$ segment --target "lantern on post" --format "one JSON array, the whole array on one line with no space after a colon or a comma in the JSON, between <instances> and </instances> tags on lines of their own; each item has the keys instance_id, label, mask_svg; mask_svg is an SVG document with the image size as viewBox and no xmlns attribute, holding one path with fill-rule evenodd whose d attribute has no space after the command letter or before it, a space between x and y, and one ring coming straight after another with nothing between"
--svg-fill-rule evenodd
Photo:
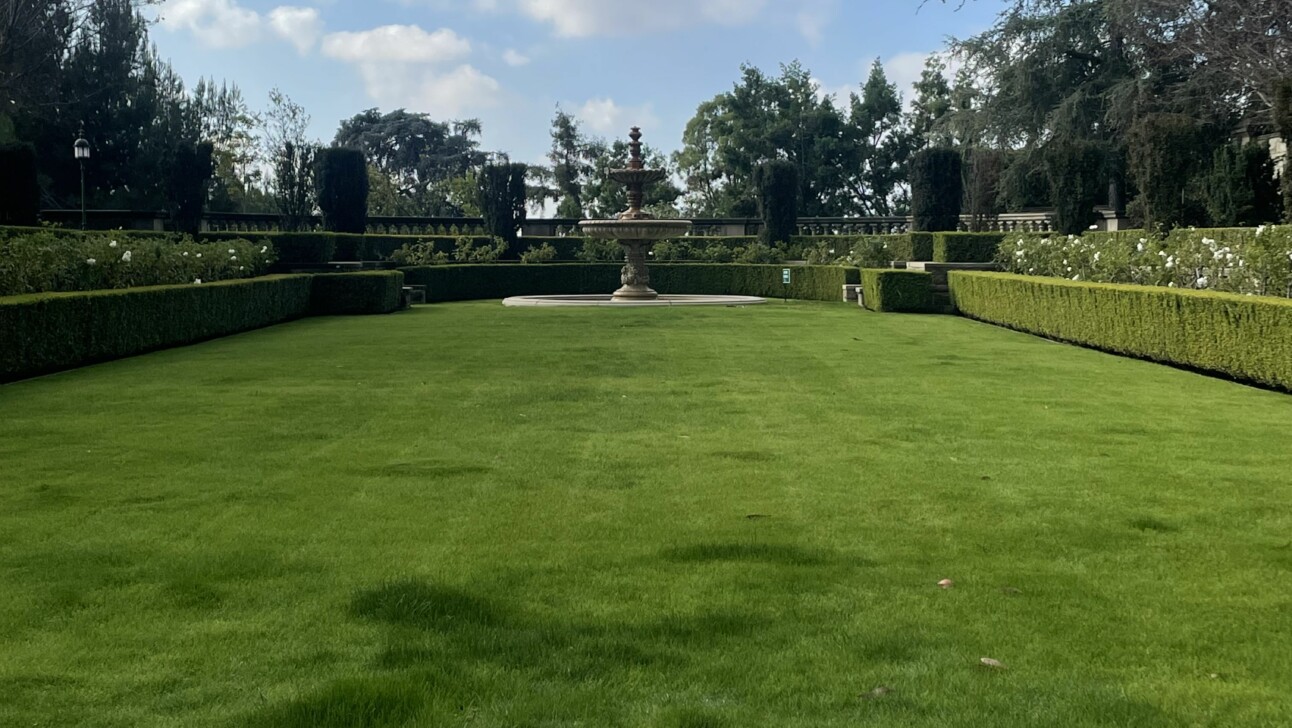
<instances>
[{"instance_id":1,"label":"lantern on post","mask_svg":"<svg viewBox=\"0 0 1292 728\"><path fill-rule=\"evenodd\" d=\"M85 164L91 155L91 147L89 142L85 138L84 124L82 124L78 137L74 143L74 156L77 160L80 166L81 186L81 206L82 210L81 229L85 230L87 226L86 205L85 176Z\"/></svg>"}]
</instances>

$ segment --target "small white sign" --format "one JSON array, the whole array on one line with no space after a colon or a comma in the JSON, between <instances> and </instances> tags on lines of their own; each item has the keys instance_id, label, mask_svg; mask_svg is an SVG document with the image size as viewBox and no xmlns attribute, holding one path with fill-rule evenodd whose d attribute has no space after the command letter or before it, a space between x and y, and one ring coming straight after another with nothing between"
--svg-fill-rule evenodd
<instances>
[{"instance_id":1,"label":"small white sign","mask_svg":"<svg viewBox=\"0 0 1292 728\"><path fill-rule=\"evenodd\" d=\"M783 285L791 285L791 269L785 268L783 271Z\"/></svg>"}]
</instances>

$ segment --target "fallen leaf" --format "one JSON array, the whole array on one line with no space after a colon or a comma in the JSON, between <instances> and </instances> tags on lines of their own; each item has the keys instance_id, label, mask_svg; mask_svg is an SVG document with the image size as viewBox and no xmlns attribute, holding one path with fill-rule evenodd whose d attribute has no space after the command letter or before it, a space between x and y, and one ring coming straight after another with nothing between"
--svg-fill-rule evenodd
<instances>
[{"instance_id":1,"label":"fallen leaf","mask_svg":"<svg viewBox=\"0 0 1292 728\"><path fill-rule=\"evenodd\" d=\"M894 689L887 686L881 685L866 693L859 697L863 700L874 700L879 699L893 692Z\"/></svg>"},{"instance_id":2,"label":"fallen leaf","mask_svg":"<svg viewBox=\"0 0 1292 728\"><path fill-rule=\"evenodd\" d=\"M999 661L988 657L984 657L979 660L981 665L988 668L1001 670L1008 669L1005 665Z\"/></svg>"},{"instance_id":3,"label":"fallen leaf","mask_svg":"<svg viewBox=\"0 0 1292 728\"><path fill-rule=\"evenodd\" d=\"M954 587L954 581L950 579L944 579L939 581L937 585L943 589L950 589Z\"/></svg>"}]
</instances>

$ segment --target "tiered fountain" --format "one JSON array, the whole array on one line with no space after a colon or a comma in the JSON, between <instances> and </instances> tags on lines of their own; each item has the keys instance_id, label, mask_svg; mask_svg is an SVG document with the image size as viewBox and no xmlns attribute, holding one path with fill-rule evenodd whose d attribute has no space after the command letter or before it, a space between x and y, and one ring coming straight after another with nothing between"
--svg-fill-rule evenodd
<instances>
[{"instance_id":1,"label":"tiered fountain","mask_svg":"<svg viewBox=\"0 0 1292 728\"><path fill-rule=\"evenodd\" d=\"M651 288L648 259L652 247L660 240L682 236L692 228L692 222L684 220L660 219L642 210L645 185L666 179L665 171L646 169L641 153L641 130L633 126L630 135L631 156L628 167L611 171L610 177L627 187L629 209L611 220L587 220L580 223L581 230L590 237L617 240L624 249L625 265L621 274L622 287L610 295L523 296L506 299L503 304L510 306L622 306L745 305L766 303L766 299L746 296L681 295L661 295Z\"/></svg>"}]
</instances>

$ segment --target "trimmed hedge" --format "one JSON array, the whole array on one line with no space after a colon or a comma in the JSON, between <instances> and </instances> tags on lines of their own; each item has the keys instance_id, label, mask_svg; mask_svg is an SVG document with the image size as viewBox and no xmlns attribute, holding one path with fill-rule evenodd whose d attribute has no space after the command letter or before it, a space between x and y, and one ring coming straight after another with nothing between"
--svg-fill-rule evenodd
<instances>
[{"instance_id":1,"label":"trimmed hedge","mask_svg":"<svg viewBox=\"0 0 1292 728\"><path fill-rule=\"evenodd\" d=\"M862 296L865 307L873 311L882 312L934 312L933 278L931 273L920 271L897 269L862 269L861 274Z\"/></svg>"},{"instance_id":2,"label":"trimmed hedge","mask_svg":"<svg viewBox=\"0 0 1292 728\"><path fill-rule=\"evenodd\" d=\"M1292 392L1292 300L1144 286L1088 283L999 273L951 272L948 279L955 308L966 316L1026 332L1120 354L1222 374L1243 380Z\"/></svg>"},{"instance_id":3,"label":"trimmed hedge","mask_svg":"<svg viewBox=\"0 0 1292 728\"><path fill-rule=\"evenodd\" d=\"M945 232L933 234L933 261L945 263L990 263L995 261L998 249L1006 234L998 232L972 233L960 232Z\"/></svg>"},{"instance_id":4,"label":"trimmed hedge","mask_svg":"<svg viewBox=\"0 0 1292 728\"><path fill-rule=\"evenodd\" d=\"M621 267L617 264L557 264L529 265L486 264L414 267L402 269L409 285L426 285L428 301L435 302L503 298L522 295L607 294L619 288ZM843 284L860 282L859 269L833 266L800 266L792 268L792 284L787 287L782 282L782 265L700 264L657 264L650 267L653 288L664 293L727 295L744 295L811 300L837 301L841 299Z\"/></svg>"},{"instance_id":5,"label":"trimmed hedge","mask_svg":"<svg viewBox=\"0 0 1292 728\"><path fill-rule=\"evenodd\" d=\"M311 315L354 315L391 313L399 309L405 274L399 271L373 271L363 272L316 275L313 280L310 310Z\"/></svg>"},{"instance_id":6,"label":"trimmed hedge","mask_svg":"<svg viewBox=\"0 0 1292 728\"><path fill-rule=\"evenodd\" d=\"M190 343L279 323L308 315L311 302L311 275L279 276L197 285L164 286L78 293L51 293L0 298L0 383Z\"/></svg>"}]
</instances>

